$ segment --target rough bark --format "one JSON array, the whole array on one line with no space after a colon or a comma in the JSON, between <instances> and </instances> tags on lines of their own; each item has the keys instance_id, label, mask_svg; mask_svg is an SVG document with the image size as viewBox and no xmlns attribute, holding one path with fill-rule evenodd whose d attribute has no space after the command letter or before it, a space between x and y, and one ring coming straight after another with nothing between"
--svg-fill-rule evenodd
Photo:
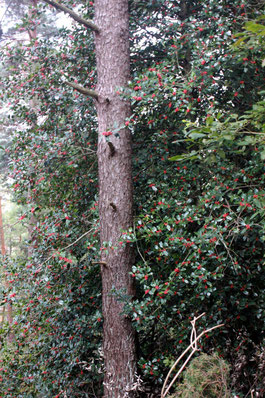
<instances>
[{"instance_id":1,"label":"rough bark","mask_svg":"<svg viewBox=\"0 0 265 398\"><path fill-rule=\"evenodd\" d=\"M95 33L96 56L98 81L97 88L98 97L97 108L99 132L98 149L99 189L99 205L102 253L101 257L104 328L103 346L105 365L104 398L122 398L134 396L131 390L135 376L135 345L134 332L129 319L122 315L123 304L114 297L111 289L122 290L127 294L133 295L133 282L129 273L134 259L133 250L129 244L125 246L120 244L122 232L132 226L132 187L131 164L131 139L129 131L124 126L126 118L130 116L130 106L128 101L124 101L117 93L118 88L127 86L129 78L129 39L128 16L128 0L95 0L95 22L101 33ZM106 137L103 132L112 132L116 127L120 128L118 138L113 134ZM112 246L105 249L104 246L106 242Z\"/></svg>"}]
</instances>

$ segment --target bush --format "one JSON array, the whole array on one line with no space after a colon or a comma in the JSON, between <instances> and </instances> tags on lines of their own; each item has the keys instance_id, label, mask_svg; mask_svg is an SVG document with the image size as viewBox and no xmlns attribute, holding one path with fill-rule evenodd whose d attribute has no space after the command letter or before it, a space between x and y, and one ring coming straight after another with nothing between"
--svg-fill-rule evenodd
<instances>
[{"instance_id":1,"label":"bush","mask_svg":"<svg viewBox=\"0 0 265 398\"><path fill-rule=\"evenodd\" d=\"M202 354L191 362L184 374L183 383L178 386L176 394L171 398L202 398L227 398L231 396L229 392L228 384L229 374L229 367L225 361L216 354L212 355Z\"/></svg>"}]
</instances>

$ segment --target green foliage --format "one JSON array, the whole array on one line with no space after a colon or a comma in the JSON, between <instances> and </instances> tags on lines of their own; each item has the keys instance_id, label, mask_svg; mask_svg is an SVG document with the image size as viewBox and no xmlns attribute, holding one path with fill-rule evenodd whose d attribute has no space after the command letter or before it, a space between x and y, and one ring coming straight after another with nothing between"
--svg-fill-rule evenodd
<instances>
[{"instance_id":1,"label":"green foliage","mask_svg":"<svg viewBox=\"0 0 265 398\"><path fill-rule=\"evenodd\" d=\"M244 27L244 31L236 34L235 36L240 38L233 44L235 48L237 48L242 51L242 49L246 48L253 49L253 48L264 51L265 26L264 24L265 16L263 15L256 20L258 21L250 21L246 22ZM262 64L264 67L264 60L263 58Z\"/></svg>"},{"instance_id":2,"label":"green foliage","mask_svg":"<svg viewBox=\"0 0 265 398\"><path fill-rule=\"evenodd\" d=\"M134 231L126 236L127 240L137 242L138 262L133 268L138 294L136 300L126 307L140 336L140 364L146 379L159 381L164 365L169 366L175 351L179 353L188 342L188 318L206 310L214 323L226 322L225 330L221 332L212 340L205 338L202 344L205 349L211 348L213 344L235 366L240 351L251 350L251 341L261 345L263 337L264 301L264 275L263 270L264 218L264 103L259 94L264 76L264 71L261 66L262 54L255 49L244 49L235 53L231 46L234 39L231 31L224 42L224 34L232 27L239 28L234 17L239 5L221 11L215 2L207 2L207 9L198 8L191 18L173 25L179 35L166 49L168 56L165 60L154 63L132 81L134 113L129 125L134 133L135 171L135 195L137 203L137 215ZM203 25L205 14L214 16L209 24L212 30ZM248 362L248 371L252 373L252 364ZM173 159L181 162L168 164ZM249 316L256 318L249 323Z\"/></svg>"},{"instance_id":3,"label":"green foliage","mask_svg":"<svg viewBox=\"0 0 265 398\"><path fill-rule=\"evenodd\" d=\"M216 354L212 355L202 354L193 360L184 372L183 381L177 388L177 394L171 397L188 398L231 398L231 393L229 390L229 367L227 363Z\"/></svg>"},{"instance_id":4,"label":"green foliage","mask_svg":"<svg viewBox=\"0 0 265 398\"><path fill-rule=\"evenodd\" d=\"M264 335L264 199L264 100L260 97L265 75L260 47L239 46L233 50L234 34L244 28L246 6L249 19L257 20L259 11L238 1L186 1L130 1L131 27L132 78L129 92L117 87L122 95L131 96L133 115L126 123L132 132L135 209L135 221L133 230L121 231L121 244L134 244L136 256L131 275L135 278L136 292L133 303L121 292L112 292L126 303L125 311L132 321L138 335L139 372L145 383L160 388L172 361L189 342L189 318L205 311L209 320L200 324L206 327L225 322L225 327L202 339L201 344L206 352L216 350L228 360L233 375L241 355L247 353L247 359L260 346ZM17 126L12 145L7 151L11 165L12 186L16 199L25 209L20 217L25 226L33 226L29 246L31 253L29 258L2 259L1 271L10 283L2 288L2 302L12 303L14 320L11 330L16 335L12 345L3 344L0 396L31 398L39 395L52 398L65 394L72 397L101 397L103 362L101 349L102 335L101 290L99 262L101 248L99 244L96 117L93 102L65 84L65 78L93 89L96 83L95 59L92 35L84 28L75 24L71 29L61 29L59 38L41 37L36 41L6 46L1 50L6 72L2 80L1 100L8 108L9 124ZM248 359L243 372L236 378L241 394L247 393L255 378L253 363ZM93 18L93 5L89 1L76 2L84 16ZM33 23L25 18L20 29L24 32ZM37 22L46 8L42 3L35 17ZM255 386L257 392L261 391L260 380ZM8 329L6 324L2 335L7 336Z\"/></svg>"},{"instance_id":5,"label":"green foliage","mask_svg":"<svg viewBox=\"0 0 265 398\"><path fill-rule=\"evenodd\" d=\"M209 116L206 120L205 125L200 125L195 122L186 121L186 128L183 133L187 138L184 140L187 142L188 152L184 154L174 156L169 160L174 161L191 160L196 159L208 161L212 163L216 163L216 154L218 153L221 158L225 159L226 155L231 151L238 155L243 155L248 152L250 146L257 148L260 154L261 160L265 160L265 100L260 100L252 108L240 116L233 114L225 118L223 114L219 113L217 115Z\"/></svg>"}]
</instances>

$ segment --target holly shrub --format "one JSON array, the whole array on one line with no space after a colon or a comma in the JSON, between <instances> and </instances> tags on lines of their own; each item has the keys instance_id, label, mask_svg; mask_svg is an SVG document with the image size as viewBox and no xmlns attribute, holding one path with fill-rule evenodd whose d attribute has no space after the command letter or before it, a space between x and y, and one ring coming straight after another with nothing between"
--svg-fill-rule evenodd
<instances>
[{"instance_id":1,"label":"holly shrub","mask_svg":"<svg viewBox=\"0 0 265 398\"><path fill-rule=\"evenodd\" d=\"M118 87L119 95L131 98L132 116L126 123L131 130L133 142L134 228L121 232L121 244L134 244L136 257L132 269L136 289L135 298L131 302L121 290L112 292L125 303L124 312L130 317L137 333L138 372L146 385L158 390L175 359L189 344L190 320L205 311L197 326L201 329L224 323L224 327L204 336L200 343L201 352L211 353L213 349L230 364L232 388L240 397L247 393L252 385L259 394L265 386L257 370L264 337L264 194L264 103L262 89L264 83L263 48L259 40L254 43L247 36L236 46L238 32L247 35L244 22L251 19L262 25L261 10L255 2L200 0L186 2L157 0L153 1L130 1L131 47L131 82L128 90ZM30 42L8 43L0 49L6 73L2 80L1 100L9 109L10 125L14 126L12 146L8 148L14 197L26 209L18 218L29 229L28 258L2 258L1 273L7 282L2 287L2 300L13 307L13 323L2 325L1 370L0 396L5 397L97 397L101 396L103 371L100 260L98 205L96 114L92 101L64 83L68 80L93 89L96 82L93 36L81 25L62 29L52 37L42 36ZM46 7L40 3L31 18L25 17L20 27L21 32L37 26ZM85 18L93 18L93 2L63 2L68 6L75 3Z\"/></svg>"}]
</instances>

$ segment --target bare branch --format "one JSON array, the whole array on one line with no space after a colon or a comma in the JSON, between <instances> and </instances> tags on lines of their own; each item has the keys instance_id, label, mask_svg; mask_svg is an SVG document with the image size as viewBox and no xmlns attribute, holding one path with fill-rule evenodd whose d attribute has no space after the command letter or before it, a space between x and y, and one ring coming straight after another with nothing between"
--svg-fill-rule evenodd
<instances>
[{"instance_id":1,"label":"bare branch","mask_svg":"<svg viewBox=\"0 0 265 398\"><path fill-rule=\"evenodd\" d=\"M89 89L85 88L82 86L78 84L66 81L64 83L73 88L79 92L83 94L91 97L97 100L98 100L98 93L96 91Z\"/></svg>"},{"instance_id":2,"label":"bare branch","mask_svg":"<svg viewBox=\"0 0 265 398\"><path fill-rule=\"evenodd\" d=\"M100 264L106 266L107 264L107 262L103 261L92 261L92 264Z\"/></svg>"},{"instance_id":3,"label":"bare branch","mask_svg":"<svg viewBox=\"0 0 265 398\"><path fill-rule=\"evenodd\" d=\"M65 250L69 248L74 245L83 238L87 235L92 232L93 229L90 229L90 230L86 232L83 234L72 243L68 245L67 246L62 248L61 251ZM43 265L53 258L54 257L54 253L53 255L49 256L45 261L38 266L37 271L40 271Z\"/></svg>"},{"instance_id":4,"label":"bare branch","mask_svg":"<svg viewBox=\"0 0 265 398\"><path fill-rule=\"evenodd\" d=\"M196 351L198 350L197 345L198 340L205 334L217 328L224 326L224 324L220 324L208 329L203 331L199 336L197 336L196 327L196 321L204 315L206 314L204 313L199 316L194 318L191 322L192 326L191 338L191 342L190 344L185 350L178 358L173 365L168 373L168 374L163 385L161 393L161 398L165 398L167 394L168 394L170 389L189 361ZM170 384L167 387L167 383L170 375L175 368L176 366L179 362L185 355L191 348L191 352L186 360L177 373L174 377Z\"/></svg>"},{"instance_id":5,"label":"bare branch","mask_svg":"<svg viewBox=\"0 0 265 398\"><path fill-rule=\"evenodd\" d=\"M45 2L50 5L54 6L56 9L64 12L70 16L76 21L80 23L98 33L100 32L100 30L91 20L87 20L83 18L69 8L61 4L54 0L42 0Z\"/></svg>"}]
</instances>

